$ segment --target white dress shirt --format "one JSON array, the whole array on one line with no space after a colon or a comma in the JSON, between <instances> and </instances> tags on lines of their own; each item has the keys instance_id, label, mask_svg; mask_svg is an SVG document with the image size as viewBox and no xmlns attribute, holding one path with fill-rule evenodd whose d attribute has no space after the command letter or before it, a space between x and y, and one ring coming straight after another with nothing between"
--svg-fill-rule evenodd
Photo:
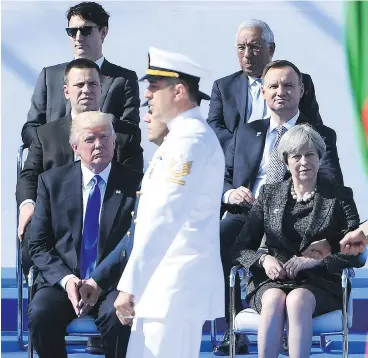
<instances>
[{"instance_id":1,"label":"white dress shirt","mask_svg":"<svg viewBox=\"0 0 368 358\"><path fill-rule=\"evenodd\" d=\"M82 177L82 186L83 208L83 224L82 231L83 233L85 215L88 199L89 194L92 188L93 184L91 180L95 175L99 175L102 179L99 183L99 187L101 196L101 202L99 219L100 219L102 206L103 201L106 190L106 186L111 169L111 163L101 172L98 174L96 174L91 171L81 163ZM67 283L69 279L76 276L73 274L69 274L59 281L59 284L65 289Z\"/></svg>"},{"instance_id":2,"label":"white dress shirt","mask_svg":"<svg viewBox=\"0 0 368 358\"><path fill-rule=\"evenodd\" d=\"M253 194L257 199L261 186L266 183L267 172L271 153L274 148L277 138L277 134L276 127L280 124L270 115L270 125L267 132L265 142L262 158L260 165L255 182L253 186L252 191ZM300 112L298 111L290 120L282 125L288 130L293 127L294 127L299 116ZM223 196L223 201L225 204L229 202L229 197L232 191L236 189L229 189Z\"/></svg>"}]
</instances>

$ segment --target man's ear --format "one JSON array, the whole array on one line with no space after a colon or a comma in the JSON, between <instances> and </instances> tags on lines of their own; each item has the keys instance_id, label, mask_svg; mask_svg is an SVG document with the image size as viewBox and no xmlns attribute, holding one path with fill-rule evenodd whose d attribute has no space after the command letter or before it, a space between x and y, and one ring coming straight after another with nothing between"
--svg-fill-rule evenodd
<instances>
[{"instance_id":1,"label":"man's ear","mask_svg":"<svg viewBox=\"0 0 368 358\"><path fill-rule=\"evenodd\" d=\"M101 30L100 34L101 32L101 36L102 42L103 43L108 33L108 29L107 27L103 27Z\"/></svg>"},{"instance_id":2,"label":"man's ear","mask_svg":"<svg viewBox=\"0 0 368 358\"><path fill-rule=\"evenodd\" d=\"M180 83L175 86L175 96L179 96L177 97L182 98L185 93L187 92L187 87L186 89L185 85Z\"/></svg>"},{"instance_id":3,"label":"man's ear","mask_svg":"<svg viewBox=\"0 0 368 358\"><path fill-rule=\"evenodd\" d=\"M301 88L300 99L304 94L304 85L305 84L301 83Z\"/></svg>"},{"instance_id":4,"label":"man's ear","mask_svg":"<svg viewBox=\"0 0 368 358\"><path fill-rule=\"evenodd\" d=\"M265 97L264 93L265 93L264 89L264 85L261 85L261 93L264 99Z\"/></svg>"},{"instance_id":5,"label":"man's ear","mask_svg":"<svg viewBox=\"0 0 368 358\"><path fill-rule=\"evenodd\" d=\"M272 59L273 55L274 57L275 49L275 43L270 43L269 48L269 54L272 61Z\"/></svg>"},{"instance_id":6,"label":"man's ear","mask_svg":"<svg viewBox=\"0 0 368 358\"><path fill-rule=\"evenodd\" d=\"M78 156L79 156L78 147L79 146L75 144L71 144L71 146L73 150L74 153Z\"/></svg>"},{"instance_id":7,"label":"man's ear","mask_svg":"<svg viewBox=\"0 0 368 358\"><path fill-rule=\"evenodd\" d=\"M63 87L64 95L66 99L67 99L71 98L69 97L68 88L66 84L64 84Z\"/></svg>"}]
</instances>

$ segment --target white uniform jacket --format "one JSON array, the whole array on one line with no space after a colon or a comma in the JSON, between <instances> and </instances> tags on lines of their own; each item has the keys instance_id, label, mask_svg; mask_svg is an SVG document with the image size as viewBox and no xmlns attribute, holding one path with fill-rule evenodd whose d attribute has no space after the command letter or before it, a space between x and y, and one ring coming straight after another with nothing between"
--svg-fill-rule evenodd
<instances>
[{"instance_id":1,"label":"white uniform jacket","mask_svg":"<svg viewBox=\"0 0 368 358\"><path fill-rule=\"evenodd\" d=\"M143 178L140 200L137 215L133 249L129 260L116 289L135 295L135 307L136 317L166 319L196 319L201 320L212 319L224 316L224 281L220 253L219 233L220 207L224 176L224 155L216 135L205 121L196 107L180 115L168 123L169 133L163 143L156 152Z\"/></svg>"}]
</instances>

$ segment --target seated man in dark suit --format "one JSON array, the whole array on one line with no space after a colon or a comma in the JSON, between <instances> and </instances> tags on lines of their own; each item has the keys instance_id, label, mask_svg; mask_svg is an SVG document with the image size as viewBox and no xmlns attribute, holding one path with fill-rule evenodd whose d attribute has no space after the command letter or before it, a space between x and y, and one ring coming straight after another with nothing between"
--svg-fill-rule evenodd
<instances>
[{"instance_id":1,"label":"seated man in dark suit","mask_svg":"<svg viewBox=\"0 0 368 358\"><path fill-rule=\"evenodd\" d=\"M237 55L241 70L235 73L215 81L213 86L210 103L209 113L207 121L215 131L225 152L227 147L237 128L242 124L264 118L269 114L264 100L261 95L261 87L262 83L261 76L266 64L271 61L275 51L275 45L273 32L266 23L260 20L252 20L244 22L240 26L236 37ZM306 74L302 74L302 79L304 91L299 103L299 108L302 113L307 116L314 125L322 124L318 105L315 96L314 86L311 77Z\"/></svg>"},{"instance_id":2,"label":"seated man in dark suit","mask_svg":"<svg viewBox=\"0 0 368 358\"><path fill-rule=\"evenodd\" d=\"M87 111L98 111L101 95L100 75L99 68L93 61L81 58L72 61L66 66L64 88L65 96L71 102L71 111L65 116L42 126L36 129L35 137L29 150L28 156L18 182L16 191L17 201L20 209L18 233L19 239L23 240L22 249L23 268L26 276L32 264L28 252L28 241L29 233L27 229L34 212L34 206L37 194L37 181L40 174L49 169L71 163L76 159L69 142L70 127L73 119L77 114ZM141 135L139 127L135 124L125 121L118 120L109 114L113 119L113 124L116 134L115 159L119 162L130 166L138 171L142 171L143 165L142 147L140 147Z\"/></svg>"},{"instance_id":3,"label":"seated man in dark suit","mask_svg":"<svg viewBox=\"0 0 368 358\"><path fill-rule=\"evenodd\" d=\"M66 15L68 23L66 33L70 37L75 59L80 58L86 58L96 62L101 71L101 78L102 94L98 103L101 111L105 113L112 113L115 117L124 121L129 121L139 125L139 91L136 72L132 71L108 62L103 55L102 48L103 43L108 33L108 25L109 15L100 4L93 2L83 2L69 8ZM68 63L64 63L43 68L37 82L31 101L31 107L28 113L27 120L22 130L22 139L27 148L31 143L37 127L50 121L56 120L70 113L70 102L64 97L63 88L63 79L65 69Z\"/></svg>"},{"instance_id":4,"label":"seated man in dark suit","mask_svg":"<svg viewBox=\"0 0 368 358\"><path fill-rule=\"evenodd\" d=\"M232 260L230 256L230 249L246 220L249 211L258 195L261 186L266 183L274 183L287 179L290 175L285 166L275 155L278 143L284 133L297 124L312 122L298 109L300 99L303 95L304 89L302 81L302 75L297 67L288 61L282 60L272 62L266 65L262 76L264 81L262 92L270 112L270 118L258 120L243 125L238 128L228 147L225 158L226 164L223 198L223 203L227 213L220 223L221 254L226 282L225 289L225 298L227 321L229 317L229 296L227 279L232 265ZM322 159L319 174L325 179L343 184L343 179L336 147L336 134L330 127L319 125L315 127L326 143L326 152ZM217 355L228 353L228 335L226 335L224 341L214 350ZM242 308L240 295L236 295L236 308L239 312ZM238 351L244 352L241 339L239 337Z\"/></svg>"},{"instance_id":5,"label":"seated man in dark suit","mask_svg":"<svg viewBox=\"0 0 368 358\"><path fill-rule=\"evenodd\" d=\"M101 333L105 356L109 358L125 358L130 329L122 326L117 319L113 305L117 295L116 287L121 273L113 275L109 266L95 275L94 271L115 248L121 241L129 228L131 221L131 212L134 207L136 192L143 174L113 160L115 137L110 115L99 112L86 112L76 116L72 123L70 141L75 153L81 160L61 167L52 169L40 175L34 217L32 221L29 246L31 257L39 271L35 284L35 294L28 309L30 335L36 350L41 358L67 358L64 335L66 327L75 317L89 313L94 316L97 327ZM80 300L79 290L83 281L92 277L104 289L93 309ZM124 269L126 261L125 250L122 250L119 271Z\"/></svg>"}]
</instances>

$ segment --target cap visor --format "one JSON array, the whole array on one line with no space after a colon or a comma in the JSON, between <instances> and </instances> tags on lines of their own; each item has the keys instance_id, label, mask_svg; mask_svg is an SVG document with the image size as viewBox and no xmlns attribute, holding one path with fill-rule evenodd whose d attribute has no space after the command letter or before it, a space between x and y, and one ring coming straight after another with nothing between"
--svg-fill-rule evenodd
<instances>
[{"instance_id":1,"label":"cap visor","mask_svg":"<svg viewBox=\"0 0 368 358\"><path fill-rule=\"evenodd\" d=\"M156 76L147 74L145 75L141 78L139 79L140 83L142 81L157 81L167 77L160 76Z\"/></svg>"},{"instance_id":2,"label":"cap visor","mask_svg":"<svg viewBox=\"0 0 368 358\"><path fill-rule=\"evenodd\" d=\"M203 100L210 100L210 96L201 91L199 91L199 98Z\"/></svg>"}]
</instances>

